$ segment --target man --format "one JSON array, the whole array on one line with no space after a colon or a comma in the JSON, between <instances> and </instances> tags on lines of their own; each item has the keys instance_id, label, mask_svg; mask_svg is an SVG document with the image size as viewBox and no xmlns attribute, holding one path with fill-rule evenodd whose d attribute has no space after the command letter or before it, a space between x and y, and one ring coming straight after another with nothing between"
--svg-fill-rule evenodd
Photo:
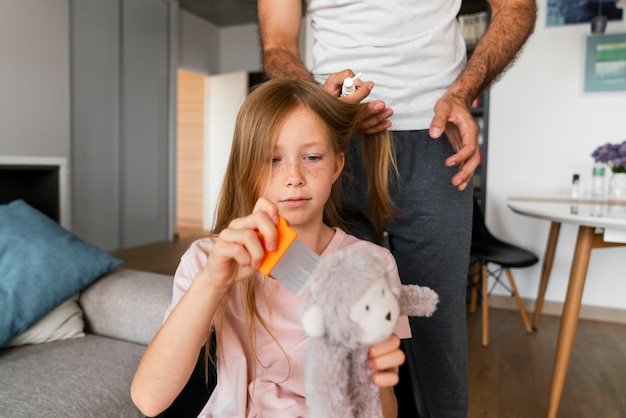
<instances>
[{"instance_id":1,"label":"man","mask_svg":"<svg viewBox=\"0 0 626 418\"><path fill-rule=\"evenodd\" d=\"M358 102L369 96L371 117L360 129L365 133L391 128L400 177L399 183L390 185L393 200L401 215L387 225L390 249L396 258L402 282L430 286L441 296L438 310L432 318L410 318L413 337L411 345L417 372L429 415L433 417L466 417L468 409L467 343L465 315L465 293L471 236L472 204L471 178L480 161L476 125L470 113L471 103L512 61L533 30L536 16L535 0L488 0L491 10L491 23L467 62L465 46L456 19L462 0L419 1L379 0L307 0L306 11L312 22L314 64L310 72L301 61L298 46L302 12L302 0L258 0L258 11L265 73L271 78L315 79L329 93L338 96L344 78L362 72L367 82L357 81L358 91L339 100ZM357 184L351 184L346 199L363 209L367 208L367 185L359 155L360 139L354 138L347 160Z\"/></svg>"}]
</instances>

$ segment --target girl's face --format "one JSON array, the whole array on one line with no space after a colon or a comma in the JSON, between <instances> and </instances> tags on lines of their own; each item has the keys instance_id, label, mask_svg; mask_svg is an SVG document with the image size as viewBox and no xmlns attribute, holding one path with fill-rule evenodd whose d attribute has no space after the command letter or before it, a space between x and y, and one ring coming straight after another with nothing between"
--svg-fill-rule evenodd
<instances>
[{"instance_id":1,"label":"girl's face","mask_svg":"<svg viewBox=\"0 0 626 418\"><path fill-rule=\"evenodd\" d=\"M312 221L321 222L325 205L330 195L333 183L339 176L344 165L344 153L335 154L323 122L309 109L304 106L299 106L287 118L280 130L275 147L270 169L264 182L265 187L260 194L277 204L280 214L286 218L292 227L301 226Z\"/></svg>"}]
</instances>

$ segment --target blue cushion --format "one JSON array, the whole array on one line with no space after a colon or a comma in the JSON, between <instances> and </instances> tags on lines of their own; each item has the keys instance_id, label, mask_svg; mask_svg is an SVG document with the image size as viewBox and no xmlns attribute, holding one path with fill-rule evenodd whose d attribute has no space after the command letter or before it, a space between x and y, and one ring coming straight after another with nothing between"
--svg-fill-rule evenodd
<instances>
[{"instance_id":1,"label":"blue cushion","mask_svg":"<svg viewBox=\"0 0 626 418\"><path fill-rule=\"evenodd\" d=\"M106 252L84 242L49 218L20 199L0 206L0 345L4 345L9 339L25 330L29 326L76 293L89 285L105 273L119 266L123 261Z\"/></svg>"}]
</instances>

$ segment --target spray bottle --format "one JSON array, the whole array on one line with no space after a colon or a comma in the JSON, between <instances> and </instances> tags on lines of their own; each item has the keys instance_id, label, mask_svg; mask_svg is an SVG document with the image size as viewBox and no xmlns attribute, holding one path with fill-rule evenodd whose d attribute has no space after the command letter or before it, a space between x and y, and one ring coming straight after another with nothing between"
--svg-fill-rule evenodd
<instances>
[{"instance_id":1,"label":"spray bottle","mask_svg":"<svg viewBox=\"0 0 626 418\"><path fill-rule=\"evenodd\" d=\"M356 90L356 86L354 85L354 81L359 78L360 78L361 74L362 73L358 73L353 77L349 77L344 79L340 95L341 97L349 95L355 92Z\"/></svg>"},{"instance_id":2,"label":"spray bottle","mask_svg":"<svg viewBox=\"0 0 626 418\"><path fill-rule=\"evenodd\" d=\"M575 200L579 199L581 194L580 176L576 173L577 174L573 174L572 178L571 193L571 198Z\"/></svg>"}]
</instances>

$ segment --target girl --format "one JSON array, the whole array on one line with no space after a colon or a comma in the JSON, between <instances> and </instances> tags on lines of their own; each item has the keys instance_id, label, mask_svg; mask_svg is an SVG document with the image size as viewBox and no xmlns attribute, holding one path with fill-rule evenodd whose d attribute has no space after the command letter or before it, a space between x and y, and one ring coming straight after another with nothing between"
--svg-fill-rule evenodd
<instances>
[{"instance_id":1,"label":"girl","mask_svg":"<svg viewBox=\"0 0 626 418\"><path fill-rule=\"evenodd\" d=\"M131 387L132 400L144 414L153 416L166 409L184 387L196 364L198 352L216 330L218 383L200 417L301 417L307 415L304 386L303 364L306 336L299 323L300 309L306 295L297 296L281 284L257 271L267 250L272 251L276 246L278 214L282 215L298 233L298 239L322 256L349 246L384 254L392 277L399 281L395 261L386 249L348 235L340 229L339 192L335 184L344 166L344 151L355 128L367 114L366 105L350 104L336 99L311 82L284 80L274 80L262 84L248 96L238 115L230 158L220 198L214 235L195 242L183 257L175 276L173 301L163 325L145 352ZM370 348L370 366L375 370L372 379L381 389L381 398L386 416L397 416L397 408L392 388L398 379L398 367L404 360L399 338L410 338L407 317L400 320L394 336ZM376 153L365 157L382 163L371 166L386 171L378 176L378 185L385 185L390 153L386 142L377 137ZM379 203L373 211L382 219L389 215L384 186L372 191Z\"/></svg>"}]
</instances>

